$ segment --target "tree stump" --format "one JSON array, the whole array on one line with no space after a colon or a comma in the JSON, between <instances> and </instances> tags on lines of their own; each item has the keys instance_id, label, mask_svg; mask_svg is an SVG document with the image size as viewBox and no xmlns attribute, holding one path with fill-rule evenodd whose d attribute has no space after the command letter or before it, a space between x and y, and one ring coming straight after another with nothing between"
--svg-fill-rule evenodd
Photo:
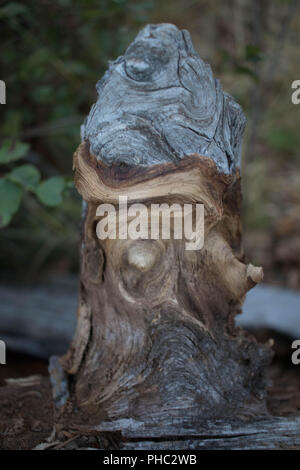
<instances>
[{"instance_id":1,"label":"tree stump","mask_svg":"<svg viewBox=\"0 0 300 470\"><path fill-rule=\"evenodd\" d=\"M173 25L147 25L128 48L124 56L111 63L108 71L97 85L99 97L82 128L82 143L74 154L75 185L85 201L81 253L81 271L77 330L69 351L59 360L51 358L50 373L56 406L56 422L58 426L83 431L110 431L143 430L143 436L181 435L186 428L197 431L209 422L232 420L244 421L268 415L265 404L266 384L265 371L272 355L269 345L259 345L251 336L235 325L234 318L240 311L246 292L262 279L262 269L244 263L241 235L240 210L241 197L239 164L241 142L245 121L241 108L213 77L210 67L202 61L195 51L188 32L179 30ZM119 196L127 196L128 203L159 204L204 204L204 247L199 250L185 250L185 239L99 239L96 234L97 208L100 203L111 203L118 210Z\"/></svg>"}]
</instances>

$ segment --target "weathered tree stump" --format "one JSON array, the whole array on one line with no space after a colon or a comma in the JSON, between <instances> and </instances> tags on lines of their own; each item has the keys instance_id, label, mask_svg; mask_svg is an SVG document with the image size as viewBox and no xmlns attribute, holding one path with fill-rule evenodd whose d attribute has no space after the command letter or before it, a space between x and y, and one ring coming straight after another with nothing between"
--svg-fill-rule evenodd
<instances>
[{"instance_id":1,"label":"weathered tree stump","mask_svg":"<svg viewBox=\"0 0 300 470\"><path fill-rule=\"evenodd\" d=\"M270 346L259 344L249 335L235 325L234 318L240 311L246 292L262 279L262 269L245 264L241 242L240 205L241 198L239 165L241 141L245 120L241 109L213 77L210 67L202 61L193 48L189 34L171 25L146 26L129 47L124 56L117 59L97 86L99 96L82 129L83 142L74 154L75 184L85 202L81 256L81 275L77 329L72 345L64 358L51 360L50 372L57 409L56 419L58 426L87 431L143 429L143 435L181 435L185 428L196 430L210 421L223 420L247 420L268 415L265 404L266 386L265 371L271 357ZM128 203L204 204L205 240L202 250L185 250L185 239L111 239L99 240L96 235L97 207L100 203L112 203L118 211L118 196L128 197Z\"/></svg>"},{"instance_id":2,"label":"weathered tree stump","mask_svg":"<svg viewBox=\"0 0 300 470\"><path fill-rule=\"evenodd\" d=\"M50 379L37 376L10 381L0 391L1 404L0 449L47 448L150 449L254 449L295 448L300 446L300 421L296 379L292 385L286 377L269 391L269 407L277 417L269 415L265 402L267 379L266 370L272 355L269 345L261 345L235 324L235 316L240 312L246 292L262 279L262 270L244 262L240 221L240 180L239 167L241 139L245 121L241 109L213 77L209 66L203 63L194 50L188 33L180 31L172 24L146 27L121 58L114 62L98 85L99 97L82 129L82 143L74 155L75 183L85 202L81 254L81 267L77 330L70 348L62 358L52 357L49 364ZM200 250L186 250L185 239L99 239L96 233L98 203L111 203L117 208L119 195L128 196L128 203L199 203L204 205L205 227L204 247ZM28 310L31 315L42 291ZM55 302L49 305L49 315L55 306ZM293 397L290 408L284 405ZM64 306L62 295L57 301Z\"/></svg>"}]
</instances>

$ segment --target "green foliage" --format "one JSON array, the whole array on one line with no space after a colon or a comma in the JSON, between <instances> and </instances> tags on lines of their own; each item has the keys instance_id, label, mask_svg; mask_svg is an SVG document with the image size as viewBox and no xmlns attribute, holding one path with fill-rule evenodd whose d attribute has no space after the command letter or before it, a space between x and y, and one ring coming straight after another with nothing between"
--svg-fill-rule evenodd
<instances>
[{"instance_id":1,"label":"green foliage","mask_svg":"<svg viewBox=\"0 0 300 470\"><path fill-rule=\"evenodd\" d=\"M21 203L22 197L27 192L31 192L35 194L40 202L45 205L51 207L58 207L62 202L62 193L67 186L66 179L62 176L54 176L40 182L41 176L39 169L35 165L28 163L17 166L8 172L7 170L5 177L0 179L0 227L4 227L8 225L19 208ZM21 142L15 142L13 145L8 139L4 141L3 145L0 149L0 165L9 165L18 160L25 157L28 152L29 145Z\"/></svg>"},{"instance_id":2,"label":"green foliage","mask_svg":"<svg viewBox=\"0 0 300 470\"><path fill-rule=\"evenodd\" d=\"M46 205L50 207L55 207L61 204L62 200L62 193L65 187L65 182L64 178L60 176L55 176L57 177L52 177L41 183L38 186L35 190L35 192L41 202Z\"/></svg>"},{"instance_id":3,"label":"green foliage","mask_svg":"<svg viewBox=\"0 0 300 470\"><path fill-rule=\"evenodd\" d=\"M5 139L0 149L0 164L5 164L13 162L22 158L25 157L26 154L28 150L29 146L28 144L20 142L16 142L14 145L11 140L7 139Z\"/></svg>"},{"instance_id":4,"label":"green foliage","mask_svg":"<svg viewBox=\"0 0 300 470\"><path fill-rule=\"evenodd\" d=\"M30 164L23 164L10 172L7 176L11 181L20 185L27 190L34 190L37 186L40 180L40 173L38 169L34 165Z\"/></svg>"},{"instance_id":5,"label":"green foliage","mask_svg":"<svg viewBox=\"0 0 300 470\"><path fill-rule=\"evenodd\" d=\"M0 163L8 163L24 156L28 151L28 142L38 158L37 166L43 165L45 159L53 168L48 176L58 173L64 176L71 175L72 153L80 141L79 128L96 97L94 85L106 70L108 61L114 59L123 52L135 35L148 19L148 15L154 5L153 1L117 0L78 0L74 2L67 0L58 0L51 2L38 2L34 0L5 2L0 8L0 25L2 40L1 60L4 80L7 87L7 105L1 108L4 118L0 127ZM19 142L11 149L13 141Z\"/></svg>"},{"instance_id":6,"label":"green foliage","mask_svg":"<svg viewBox=\"0 0 300 470\"><path fill-rule=\"evenodd\" d=\"M73 188L72 155L80 141L80 126L96 98L95 85L107 68L107 63L122 54L139 29L149 22L149 14L153 9L155 0L56 0L49 2L39 2L35 0L17 1L0 1L1 61L1 78L6 84L6 106L1 106L0 139L0 228L0 241L5 249L0 250L0 262L3 269L18 271L27 258L31 260L32 272L38 271L46 262L65 259L73 263L77 262L77 248L81 207L80 198Z\"/></svg>"},{"instance_id":7,"label":"green foliage","mask_svg":"<svg viewBox=\"0 0 300 470\"><path fill-rule=\"evenodd\" d=\"M22 189L17 185L5 178L1 178L0 181L0 227L4 227L9 224L13 216L19 208L21 202L22 196Z\"/></svg>"}]
</instances>

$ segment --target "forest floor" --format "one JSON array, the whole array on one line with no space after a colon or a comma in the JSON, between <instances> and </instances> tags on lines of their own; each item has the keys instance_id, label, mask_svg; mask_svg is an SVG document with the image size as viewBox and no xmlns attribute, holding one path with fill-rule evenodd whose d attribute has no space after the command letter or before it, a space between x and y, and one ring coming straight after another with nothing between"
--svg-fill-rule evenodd
<instances>
[{"instance_id":1,"label":"forest floor","mask_svg":"<svg viewBox=\"0 0 300 470\"><path fill-rule=\"evenodd\" d=\"M0 449L32 449L42 443L41 449L52 449L105 448L114 449L120 446L120 437L109 434L86 436L63 431L58 438L50 438L54 424L54 418L51 389L48 377L47 362L26 356L10 353L10 369L0 368L0 384L6 386L0 386L1 417L0 432ZM300 416L300 374L290 363L290 342L284 337L277 334L276 339L275 357L268 371L268 376L273 383L268 390L267 406L271 416L290 417ZM254 334L260 342L270 337L270 331L259 330ZM25 383L23 387L19 386L18 378ZM29 377L22 380L21 377Z\"/></svg>"}]
</instances>

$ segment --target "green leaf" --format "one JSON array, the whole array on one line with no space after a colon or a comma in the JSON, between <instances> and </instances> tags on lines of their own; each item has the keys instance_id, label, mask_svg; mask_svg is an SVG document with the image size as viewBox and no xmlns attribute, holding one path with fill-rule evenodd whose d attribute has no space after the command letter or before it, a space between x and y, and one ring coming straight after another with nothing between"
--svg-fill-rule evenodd
<instances>
[{"instance_id":1,"label":"green leaf","mask_svg":"<svg viewBox=\"0 0 300 470\"><path fill-rule=\"evenodd\" d=\"M50 207L54 207L59 205L62 201L62 193L64 189L65 185L64 177L59 176L55 176L57 177L52 177L41 183L38 186L35 190L36 195L42 203Z\"/></svg>"},{"instance_id":2,"label":"green leaf","mask_svg":"<svg viewBox=\"0 0 300 470\"><path fill-rule=\"evenodd\" d=\"M6 139L8 140L4 140L2 145L0 149L0 164L6 164L17 160L24 157L27 154L29 147L28 143L16 142L14 145L10 140Z\"/></svg>"},{"instance_id":3,"label":"green leaf","mask_svg":"<svg viewBox=\"0 0 300 470\"><path fill-rule=\"evenodd\" d=\"M22 190L19 186L8 180L3 177L0 181L0 227L4 227L9 224L13 216L19 208L22 197Z\"/></svg>"},{"instance_id":4,"label":"green leaf","mask_svg":"<svg viewBox=\"0 0 300 470\"><path fill-rule=\"evenodd\" d=\"M40 173L38 169L34 165L30 164L25 164L16 168L10 172L7 176L11 181L19 184L28 190L34 190L38 184L40 180Z\"/></svg>"}]
</instances>

